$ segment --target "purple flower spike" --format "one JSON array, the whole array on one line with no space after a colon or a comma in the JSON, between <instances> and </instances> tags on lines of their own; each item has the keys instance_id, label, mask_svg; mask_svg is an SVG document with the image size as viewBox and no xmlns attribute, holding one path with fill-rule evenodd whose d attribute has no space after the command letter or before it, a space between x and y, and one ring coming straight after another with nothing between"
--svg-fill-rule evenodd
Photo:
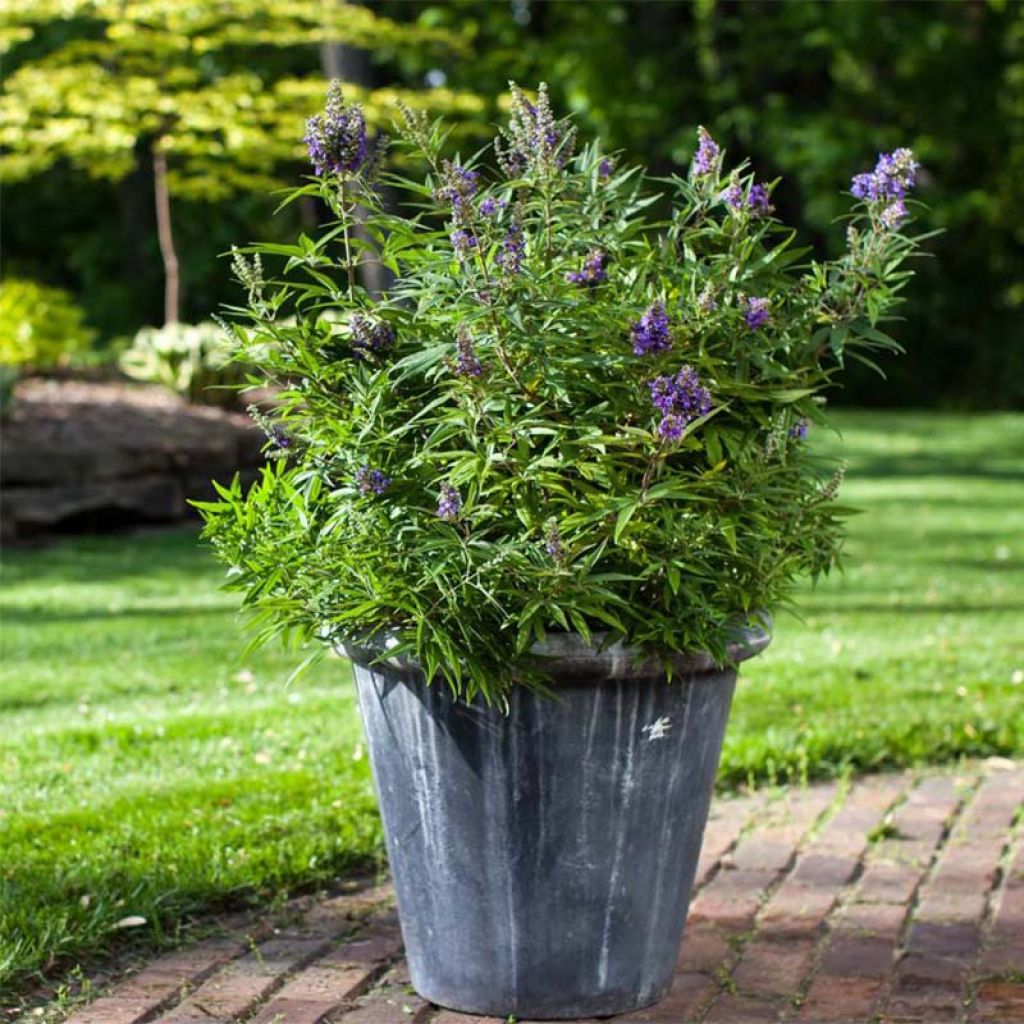
<instances>
[{"instance_id":1,"label":"purple flower spike","mask_svg":"<svg viewBox=\"0 0 1024 1024\"><path fill-rule=\"evenodd\" d=\"M514 275L520 273L525 253L525 237L521 225L517 222L513 222L509 227L503 239L495 256L495 263L507 274Z\"/></svg>"},{"instance_id":2,"label":"purple flower spike","mask_svg":"<svg viewBox=\"0 0 1024 1024\"><path fill-rule=\"evenodd\" d=\"M702 385L696 372L690 365L684 365L677 374L660 376L649 382L652 404L663 414L658 433L667 440L676 441L680 439L687 424L711 411L712 403L709 391Z\"/></svg>"},{"instance_id":3,"label":"purple flower spike","mask_svg":"<svg viewBox=\"0 0 1024 1024\"><path fill-rule=\"evenodd\" d=\"M789 428L789 438L800 441L807 439L809 428L809 422L806 417L801 417Z\"/></svg>"},{"instance_id":4,"label":"purple flower spike","mask_svg":"<svg viewBox=\"0 0 1024 1024\"><path fill-rule=\"evenodd\" d=\"M767 298L743 296L740 301L740 305L744 312L744 319L749 329L755 330L767 324L771 320L770 307L770 302Z\"/></svg>"},{"instance_id":5,"label":"purple flower spike","mask_svg":"<svg viewBox=\"0 0 1024 1024\"><path fill-rule=\"evenodd\" d=\"M459 228L451 232L450 237L450 241L454 250L460 258L464 258L477 248L478 242L476 236L469 230L463 228Z\"/></svg>"},{"instance_id":6,"label":"purple flower spike","mask_svg":"<svg viewBox=\"0 0 1024 1024\"><path fill-rule=\"evenodd\" d=\"M483 368L477 355L471 339L465 328L460 327L457 333L456 346L456 355L453 367L454 372L457 376L470 377L477 377L482 374Z\"/></svg>"},{"instance_id":7,"label":"purple flower spike","mask_svg":"<svg viewBox=\"0 0 1024 1024\"><path fill-rule=\"evenodd\" d=\"M353 350L357 357L364 357L370 354L380 355L386 353L391 347L395 339L394 331L386 322L373 320L362 314L354 314L349 321L350 340Z\"/></svg>"},{"instance_id":8,"label":"purple flower spike","mask_svg":"<svg viewBox=\"0 0 1024 1024\"><path fill-rule=\"evenodd\" d=\"M556 519L553 517L548 519L546 526L545 549L550 557L557 563L561 563L564 559L565 555L560 533Z\"/></svg>"},{"instance_id":9,"label":"purple flower spike","mask_svg":"<svg viewBox=\"0 0 1024 1024\"><path fill-rule=\"evenodd\" d=\"M711 173L715 169L720 153L720 148L705 128L701 125L698 129L699 145L692 164L694 174L701 176Z\"/></svg>"},{"instance_id":10,"label":"purple flower spike","mask_svg":"<svg viewBox=\"0 0 1024 1024\"><path fill-rule=\"evenodd\" d=\"M453 522L459 517L462 507L462 500L458 491L448 483L442 483L436 513L438 517L447 522Z\"/></svg>"},{"instance_id":11,"label":"purple flower spike","mask_svg":"<svg viewBox=\"0 0 1024 1024\"><path fill-rule=\"evenodd\" d=\"M604 266L604 253L600 250L592 250L587 256L581 270L568 272L565 276L567 281L583 287L594 287L604 282L607 278L607 272Z\"/></svg>"},{"instance_id":12,"label":"purple flower spike","mask_svg":"<svg viewBox=\"0 0 1024 1024\"><path fill-rule=\"evenodd\" d=\"M451 207L453 219L457 225L466 223L471 213L469 206L471 199L477 192L478 172L446 160L443 165L440 185L434 192L434 197L437 202Z\"/></svg>"},{"instance_id":13,"label":"purple flower spike","mask_svg":"<svg viewBox=\"0 0 1024 1024\"><path fill-rule=\"evenodd\" d=\"M658 302L651 305L639 320L631 325L633 344L634 355L646 355L666 351L671 348L670 327L669 318L663 304Z\"/></svg>"},{"instance_id":14,"label":"purple flower spike","mask_svg":"<svg viewBox=\"0 0 1024 1024\"><path fill-rule=\"evenodd\" d=\"M371 469L368 465L363 465L356 471L355 478L356 485L361 495L381 495L386 491L391 482L391 478L378 469Z\"/></svg>"},{"instance_id":15,"label":"purple flower spike","mask_svg":"<svg viewBox=\"0 0 1024 1024\"><path fill-rule=\"evenodd\" d=\"M365 162L369 154L365 117L359 105L344 103L341 83L334 79L329 85L326 106L323 113L315 115L308 120L304 139L316 174L323 175L327 173L355 174Z\"/></svg>"}]
</instances>

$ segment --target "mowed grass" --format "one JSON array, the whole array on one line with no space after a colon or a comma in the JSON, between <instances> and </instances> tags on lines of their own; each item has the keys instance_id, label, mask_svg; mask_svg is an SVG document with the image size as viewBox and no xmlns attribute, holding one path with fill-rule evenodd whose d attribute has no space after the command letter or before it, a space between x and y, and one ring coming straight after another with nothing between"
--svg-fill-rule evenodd
<instances>
[{"instance_id":1,"label":"mowed grass","mask_svg":"<svg viewBox=\"0 0 1024 1024\"><path fill-rule=\"evenodd\" d=\"M285 688L297 655L266 651L241 664L235 597L220 590L221 573L191 532L80 540L7 553L0 612L0 1007L46 973L52 976L127 940L146 946L174 942L190 919L217 906L259 902L381 864L381 834L347 666L332 658ZM1022 754L1024 734L1024 417L848 413L838 418L845 436L815 442L845 454L851 464L843 501L865 510L853 523L846 572L801 592L802 621L782 616L770 651L744 668L723 757L721 785L785 781L968 756ZM144 916L146 925L118 931L119 920Z\"/></svg>"}]
</instances>

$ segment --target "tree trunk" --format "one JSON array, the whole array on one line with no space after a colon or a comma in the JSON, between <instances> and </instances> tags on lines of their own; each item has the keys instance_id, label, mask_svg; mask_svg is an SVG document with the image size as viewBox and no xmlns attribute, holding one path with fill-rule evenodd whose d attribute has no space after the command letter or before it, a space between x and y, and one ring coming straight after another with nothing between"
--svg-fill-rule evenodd
<instances>
[{"instance_id":1,"label":"tree trunk","mask_svg":"<svg viewBox=\"0 0 1024 1024\"><path fill-rule=\"evenodd\" d=\"M154 183L158 234L165 275L164 304L164 325L178 322L180 317L180 298L179 265L173 237L169 193L167 183L167 166L166 157L155 142L153 154Z\"/></svg>"}]
</instances>

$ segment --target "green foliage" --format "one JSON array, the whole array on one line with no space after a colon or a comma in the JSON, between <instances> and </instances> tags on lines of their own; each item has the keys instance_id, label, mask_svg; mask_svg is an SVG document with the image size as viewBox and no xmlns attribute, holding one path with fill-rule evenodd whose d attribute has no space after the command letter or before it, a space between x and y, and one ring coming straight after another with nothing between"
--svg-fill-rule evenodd
<instances>
[{"instance_id":1,"label":"green foliage","mask_svg":"<svg viewBox=\"0 0 1024 1024\"><path fill-rule=\"evenodd\" d=\"M890 316L908 275L902 267L915 242L884 225L882 203L858 206L850 223L850 251L838 262L808 263L790 231L748 201L753 180L744 164L725 175L716 156L706 170L657 181L673 212L664 221L650 215L657 196L639 168L611 168L596 144L572 156L573 129L551 115L543 88L536 106L514 89L511 121L496 152L504 173L495 176L480 153L472 171L440 160L441 128L406 110L403 136L431 168L425 183L393 176L386 180L420 209L411 218L386 213L362 173L321 176L286 199L318 195L335 216L318 236L249 248L273 270L242 272L249 305L233 310L239 349L281 393L280 428L290 447L246 494L236 481L217 503L202 504L209 536L252 610L259 639L293 631L331 644L385 632L460 695L500 702L512 682L541 683L528 649L549 630L601 631L655 654L704 649L721 656L731 626L785 601L796 575L825 573L837 560L843 511L832 503L838 482L797 437L803 419L824 425L823 394L846 362L899 348L878 326ZM651 381L678 373L685 363L710 392L710 407L693 410L686 423L659 415L652 402ZM668 312L671 348L639 356L633 349L639 318L657 308ZM356 284L358 262L378 259L396 276L392 289L376 300ZM751 298L770 309L768 324L749 324ZM351 233L356 202L365 210L363 239Z\"/></svg>"},{"instance_id":2,"label":"green foliage","mask_svg":"<svg viewBox=\"0 0 1024 1024\"><path fill-rule=\"evenodd\" d=\"M140 147L162 150L168 157L170 190L177 197L220 199L236 191L275 188L279 167L300 158L303 117L322 87L316 76L291 74L273 54L310 51L323 43L419 50L444 55L460 51L465 44L458 33L403 24L378 16L365 5L301 0L282 2L239 0L201 5L188 0L122 3L115 0L72 0L68 3L43 3L0 14L0 35L16 46L28 47L39 29L52 48L20 65L8 76L0 102L0 143L6 151L3 181L23 180L65 159L94 177L122 179L136 167ZM400 92L411 105L469 114L480 108L472 95L439 89L426 94L411 90ZM371 121L396 97L395 89L361 90ZM64 27L62 34L47 33L56 23Z\"/></svg>"},{"instance_id":3,"label":"green foliage","mask_svg":"<svg viewBox=\"0 0 1024 1024\"><path fill-rule=\"evenodd\" d=\"M119 364L123 372L138 380L163 385L192 402L230 407L237 404L239 390L247 378L247 369L235 360L231 341L221 326L213 321L194 325L173 322L161 328L147 327L137 333L131 345L120 357Z\"/></svg>"},{"instance_id":4,"label":"green foliage","mask_svg":"<svg viewBox=\"0 0 1024 1024\"><path fill-rule=\"evenodd\" d=\"M27 280L8 278L0 283L0 366L37 369L51 367L88 348L94 340L95 332L84 323L84 313L76 304L71 295L62 289L46 286Z\"/></svg>"}]
</instances>

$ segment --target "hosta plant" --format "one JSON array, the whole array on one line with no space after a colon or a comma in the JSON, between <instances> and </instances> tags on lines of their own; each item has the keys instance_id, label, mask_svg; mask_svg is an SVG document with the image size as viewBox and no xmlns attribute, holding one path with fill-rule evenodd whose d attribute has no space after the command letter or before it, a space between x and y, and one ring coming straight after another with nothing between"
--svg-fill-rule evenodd
<instances>
[{"instance_id":1,"label":"hosta plant","mask_svg":"<svg viewBox=\"0 0 1024 1024\"><path fill-rule=\"evenodd\" d=\"M735 627L787 601L796 577L825 573L838 562L845 511L834 502L841 472L816 457L807 436L826 427L825 397L849 359L869 363L900 348L882 329L897 305L917 242L907 235L907 198L918 166L909 150L896 150L852 182L846 253L834 261L815 260L773 214L777 182L761 182L745 163L733 164L704 128L688 171L657 180L594 143L579 146L571 124L554 116L544 86L531 98L513 86L509 122L489 150L469 156L446 155L443 129L403 110L398 135L425 167L423 179L383 176L358 107L346 104L336 84L306 133L315 174L287 198L313 197L331 214L320 232L287 245L248 246L234 258L249 301L229 311L240 356L281 392L273 419L262 418L274 458L250 490L234 483L203 508L209 537L251 609L258 640L291 633L325 646L377 636L463 697L501 701L511 685L544 685L544 666L530 647L553 631L574 631L603 644L619 639L646 656L705 650L721 658ZM373 261L387 267L392 283L382 295L362 288L362 267ZM380 182L387 183L393 206L383 203Z\"/></svg>"},{"instance_id":2,"label":"hosta plant","mask_svg":"<svg viewBox=\"0 0 1024 1024\"><path fill-rule=\"evenodd\" d=\"M221 325L211 321L194 325L172 322L160 328L144 327L137 332L130 347L121 354L119 364L122 371L133 378L144 382L161 384L191 402L232 407L237 403L239 387L245 383L247 376L245 369L235 357L231 340Z\"/></svg>"}]
</instances>

